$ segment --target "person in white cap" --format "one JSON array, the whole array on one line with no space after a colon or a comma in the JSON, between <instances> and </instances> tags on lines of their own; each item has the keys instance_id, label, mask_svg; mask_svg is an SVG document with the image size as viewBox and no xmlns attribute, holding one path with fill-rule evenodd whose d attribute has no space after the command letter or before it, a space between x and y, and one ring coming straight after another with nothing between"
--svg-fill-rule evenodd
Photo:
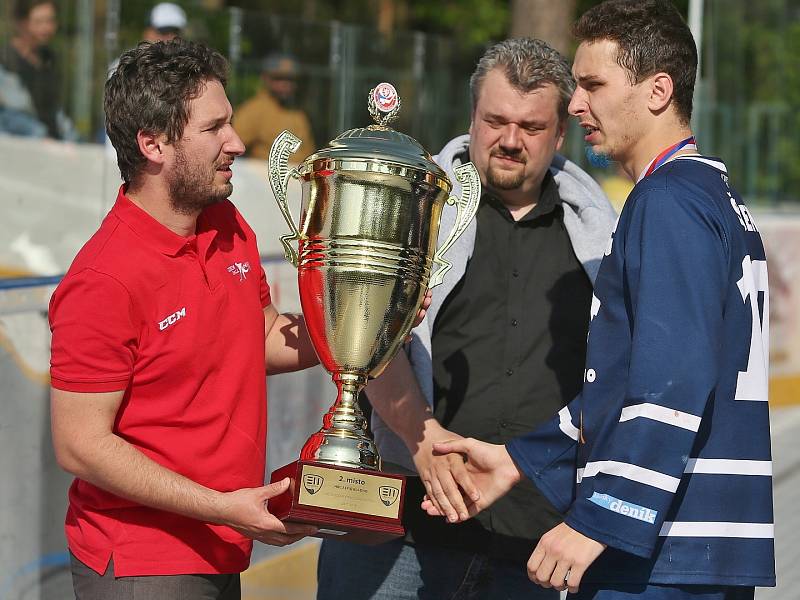
<instances>
[{"instance_id":1,"label":"person in white cap","mask_svg":"<svg viewBox=\"0 0 800 600\"><path fill-rule=\"evenodd\" d=\"M183 37L188 21L185 11L175 3L169 2L163 2L155 5L149 12L145 28L141 35L141 41L151 42L170 41L178 37ZM116 161L116 152L107 135L102 134L107 155ZM110 63L107 73L109 77L116 69L119 63L118 56Z\"/></svg>"},{"instance_id":2,"label":"person in white cap","mask_svg":"<svg viewBox=\"0 0 800 600\"><path fill-rule=\"evenodd\" d=\"M163 41L169 41L182 35L187 25L187 17L185 12L181 7L174 3L168 2L163 2L155 5L149 15L148 24L142 35L143 40L152 42Z\"/></svg>"},{"instance_id":3,"label":"person in white cap","mask_svg":"<svg viewBox=\"0 0 800 600\"><path fill-rule=\"evenodd\" d=\"M183 37L188 22L186 13L181 7L174 3L168 2L163 2L155 5L148 14L146 25L141 35L141 41L151 42L170 41L178 37ZM109 78L116 69L119 63L119 58L115 58L109 65L108 72ZM106 146L112 154L114 149L106 137Z\"/></svg>"}]
</instances>

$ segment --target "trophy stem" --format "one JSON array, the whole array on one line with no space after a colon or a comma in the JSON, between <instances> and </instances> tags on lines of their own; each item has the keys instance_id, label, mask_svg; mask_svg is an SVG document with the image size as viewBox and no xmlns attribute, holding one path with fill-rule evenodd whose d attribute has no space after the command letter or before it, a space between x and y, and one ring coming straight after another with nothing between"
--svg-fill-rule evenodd
<instances>
[{"instance_id":1,"label":"trophy stem","mask_svg":"<svg viewBox=\"0 0 800 600\"><path fill-rule=\"evenodd\" d=\"M380 470L381 463L376 446L368 434L368 424L358 404L359 393L367 383L367 375L348 373L333 373L333 379L338 391L336 400L323 418L323 427L309 438L301 451L301 459L343 466L374 470Z\"/></svg>"}]
</instances>

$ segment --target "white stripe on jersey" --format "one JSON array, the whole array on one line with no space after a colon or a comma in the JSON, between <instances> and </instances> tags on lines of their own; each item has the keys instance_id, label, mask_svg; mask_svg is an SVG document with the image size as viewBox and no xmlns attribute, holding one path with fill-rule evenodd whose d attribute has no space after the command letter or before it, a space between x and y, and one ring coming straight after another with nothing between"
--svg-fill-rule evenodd
<instances>
[{"instance_id":1,"label":"white stripe on jersey","mask_svg":"<svg viewBox=\"0 0 800 600\"><path fill-rule=\"evenodd\" d=\"M701 418L692 414L672 409L652 403L644 403L640 404L627 406L622 409L619 423L641 417L661 422L695 432L700 428Z\"/></svg>"},{"instance_id":2,"label":"white stripe on jersey","mask_svg":"<svg viewBox=\"0 0 800 600\"><path fill-rule=\"evenodd\" d=\"M576 472L576 482L580 484L584 477L591 477L601 472L622 477L671 492L675 492L678 486L679 479L636 465L609 460L605 461L588 462L584 468L578 468ZM739 460L729 459L688 459L684 473L689 474L749 475L764 476L772 476L772 461Z\"/></svg>"},{"instance_id":3,"label":"white stripe on jersey","mask_svg":"<svg viewBox=\"0 0 800 600\"><path fill-rule=\"evenodd\" d=\"M579 430L574 426L568 407L564 406L558 413L560 422L559 423L559 427L562 432L573 440L577 441L579 436Z\"/></svg>"},{"instance_id":4,"label":"white stripe on jersey","mask_svg":"<svg viewBox=\"0 0 800 600\"><path fill-rule=\"evenodd\" d=\"M724 162L712 160L701 156L695 155L682 155L674 158L673 160L693 160L707 164L723 172L728 173Z\"/></svg>"},{"instance_id":5,"label":"white stripe on jersey","mask_svg":"<svg viewBox=\"0 0 800 600\"><path fill-rule=\"evenodd\" d=\"M667 491L673 493L677 490L680 479L652 470L632 464L609 460L609 461L588 462L583 469L578 469L578 484L585 477L591 477L601 473L618 476Z\"/></svg>"},{"instance_id":6,"label":"white stripe on jersey","mask_svg":"<svg viewBox=\"0 0 800 600\"><path fill-rule=\"evenodd\" d=\"M685 473L704 474L739 475L747 475L768 476L772 476L772 461L741 460L727 459L704 459L694 458L688 460Z\"/></svg>"},{"instance_id":7,"label":"white stripe on jersey","mask_svg":"<svg viewBox=\"0 0 800 600\"><path fill-rule=\"evenodd\" d=\"M662 537L712 537L735 538L774 538L774 525L770 523L748 523L726 522L664 522L659 534Z\"/></svg>"}]
</instances>

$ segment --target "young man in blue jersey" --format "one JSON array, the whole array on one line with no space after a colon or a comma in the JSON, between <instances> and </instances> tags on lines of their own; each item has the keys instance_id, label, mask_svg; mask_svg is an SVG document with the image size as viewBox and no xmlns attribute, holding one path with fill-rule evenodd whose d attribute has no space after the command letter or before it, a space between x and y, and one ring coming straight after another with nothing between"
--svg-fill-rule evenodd
<instances>
[{"instance_id":1,"label":"young man in blue jersey","mask_svg":"<svg viewBox=\"0 0 800 600\"><path fill-rule=\"evenodd\" d=\"M580 43L572 70L578 85L569 112L578 117L595 152L613 157L635 183L600 268L595 288L583 391L548 424L501 447L468 439L435 445L436 452L462 452L471 478L462 488L479 487L479 499L464 499L455 486L441 487L422 505L431 514L475 514L507 492L522 476L530 479L565 516L564 521L542 537L527 563L529 578L543 586L570 590L570 599L615 600L626 598L717 600L753 599L755 586L775 585L767 376L769 311L766 260L759 233L720 160L699 155L689 124L698 55L688 27L669 0L608 0L586 12L573 29Z\"/></svg>"}]
</instances>

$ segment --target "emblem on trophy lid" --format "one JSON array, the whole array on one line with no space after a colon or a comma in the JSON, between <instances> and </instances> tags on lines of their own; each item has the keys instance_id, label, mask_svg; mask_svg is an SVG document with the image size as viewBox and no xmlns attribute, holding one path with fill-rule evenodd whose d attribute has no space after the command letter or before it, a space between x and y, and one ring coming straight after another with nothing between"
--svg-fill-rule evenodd
<instances>
[{"instance_id":1,"label":"emblem on trophy lid","mask_svg":"<svg viewBox=\"0 0 800 600\"><path fill-rule=\"evenodd\" d=\"M395 88L391 84L383 82L379 84L373 91L373 97L379 111L386 113L390 112L394 109L398 102L398 96Z\"/></svg>"},{"instance_id":2,"label":"emblem on trophy lid","mask_svg":"<svg viewBox=\"0 0 800 600\"><path fill-rule=\"evenodd\" d=\"M380 126L386 127L389 123L395 119L401 104L400 98L394 86L390 83L382 82L370 91L368 103L369 111L375 122Z\"/></svg>"}]
</instances>

